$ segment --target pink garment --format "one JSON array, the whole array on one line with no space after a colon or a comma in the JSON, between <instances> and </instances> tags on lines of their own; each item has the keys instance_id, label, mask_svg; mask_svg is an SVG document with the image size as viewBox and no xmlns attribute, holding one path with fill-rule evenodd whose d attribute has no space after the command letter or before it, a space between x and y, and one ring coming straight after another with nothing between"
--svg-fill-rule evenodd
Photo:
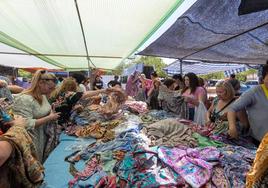
<instances>
[{"instance_id":1,"label":"pink garment","mask_svg":"<svg viewBox=\"0 0 268 188\"><path fill-rule=\"evenodd\" d=\"M143 114L148 112L148 108L146 103L141 101L127 101L126 100L125 105L131 109L131 110L135 110L133 111L140 113L138 114Z\"/></svg>"},{"instance_id":2,"label":"pink garment","mask_svg":"<svg viewBox=\"0 0 268 188\"><path fill-rule=\"evenodd\" d=\"M189 184L193 187L199 188L207 184L211 180L213 170L213 166L216 165L220 158L220 153L217 149L213 147L199 148L191 149L193 148L166 148L164 147L159 149L159 157L167 164L171 167Z\"/></svg>"},{"instance_id":3,"label":"pink garment","mask_svg":"<svg viewBox=\"0 0 268 188\"><path fill-rule=\"evenodd\" d=\"M185 92L181 95L184 96L192 98L196 100L198 100L198 96L201 95L202 95L206 96L206 92L204 88L202 87L197 87L194 93L192 94L188 94ZM189 108L193 108L195 107L194 105L189 103L188 106Z\"/></svg>"}]
</instances>

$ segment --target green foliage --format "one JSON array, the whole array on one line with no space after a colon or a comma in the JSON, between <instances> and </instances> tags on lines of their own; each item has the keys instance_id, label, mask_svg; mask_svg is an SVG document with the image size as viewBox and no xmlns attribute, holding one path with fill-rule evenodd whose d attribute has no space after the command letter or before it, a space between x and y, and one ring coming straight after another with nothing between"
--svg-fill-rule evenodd
<instances>
[{"instance_id":1,"label":"green foliage","mask_svg":"<svg viewBox=\"0 0 268 188\"><path fill-rule=\"evenodd\" d=\"M222 72L218 72L216 73L212 73L205 75L200 75L200 77L207 80L212 79L218 79L216 80L224 79L224 73Z\"/></svg>"},{"instance_id":2,"label":"green foliage","mask_svg":"<svg viewBox=\"0 0 268 188\"><path fill-rule=\"evenodd\" d=\"M20 77L31 78L32 76L33 75L29 72L25 71L22 69L18 69L18 76Z\"/></svg>"},{"instance_id":3,"label":"green foliage","mask_svg":"<svg viewBox=\"0 0 268 188\"><path fill-rule=\"evenodd\" d=\"M122 74L124 69L126 66L126 64L125 63L121 63L113 70L112 71L112 75L121 75Z\"/></svg>"},{"instance_id":4,"label":"green foliage","mask_svg":"<svg viewBox=\"0 0 268 188\"><path fill-rule=\"evenodd\" d=\"M155 71L156 71L160 78L161 77L166 77L167 75L165 71L162 69L166 67L166 65L161 58L157 57L147 56L141 56L141 57L134 61L133 63L144 63L144 65L153 66Z\"/></svg>"},{"instance_id":5,"label":"green foliage","mask_svg":"<svg viewBox=\"0 0 268 188\"><path fill-rule=\"evenodd\" d=\"M164 70L162 69L166 67L166 65L161 58L148 56L140 56L132 62L127 64L123 63L121 63L114 71L113 69L113 74L120 75L121 75L124 69L129 67L134 64L143 63L145 64L143 65L153 66L155 71L156 71L160 78L161 77L167 77L167 75Z\"/></svg>"},{"instance_id":6,"label":"green foliage","mask_svg":"<svg viewBox=\"0 0 268 188\"><path fill-rule=\"evenodd\" d=\"M238 79L240 81L244 82L248 79L247 78L248 75L257 73L257 70L253 69L249 69L249 70L236 74L236 79Z\"/></svg>"}]
</instances>

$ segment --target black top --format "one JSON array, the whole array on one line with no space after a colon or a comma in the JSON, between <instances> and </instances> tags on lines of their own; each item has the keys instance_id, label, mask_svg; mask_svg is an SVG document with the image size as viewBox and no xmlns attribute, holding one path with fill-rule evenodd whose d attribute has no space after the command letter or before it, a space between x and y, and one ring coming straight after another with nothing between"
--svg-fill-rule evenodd
<instances>
[{"instance_id":1,"label":"black top","mask_svg":"<svg viewBox=\"0 0 268 188\"><path fill-rule=\"evenodd\" d=\"M93 90L96 90L95 86L96 87L99 89L102 89L103 87L103 81L95 81L93 84Z\"/></svg>"},{"instance_id":2,"label":"black top","mask_svg":"<svg viewBox=\"0 0 268 188\"><path fill-rule=\"evenodd\" d=\"M119 81L113 80L108 83L108 87L114 87L116 85L120 85L121 87L121 83Z\"/></svg>"}]
</instances>

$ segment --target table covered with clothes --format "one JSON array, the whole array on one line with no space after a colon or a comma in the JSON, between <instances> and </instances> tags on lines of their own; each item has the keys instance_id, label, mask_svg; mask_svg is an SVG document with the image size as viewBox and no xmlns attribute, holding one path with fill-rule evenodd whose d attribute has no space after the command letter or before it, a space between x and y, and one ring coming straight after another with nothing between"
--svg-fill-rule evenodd
<instances>
[{"instance_id":1,"label":"table covered with clothes","mask_svg":"<svg viewBox=\"0 0 268 188\"><path fill-rule=\"evenodd\" d=\"M202 126L196 124L188 120L182 119L180 115L165 111L146 110L146 103L132 101L125 103L125 108L121 109L118 113L108 117L104 117L99 113L93 107L84 109L82 113L73 113L71 119L74 124L66 128L65 133L61 135L60 143L47 160L45 164L45 180L44 187L108 187L110 188L121 187L233 187L237 188L246 186L246 176L252 165L256 152L256 147L246 136L237 140L233 140L222 134L216 134L212 127Z\"/></svg>"}]
</instances>

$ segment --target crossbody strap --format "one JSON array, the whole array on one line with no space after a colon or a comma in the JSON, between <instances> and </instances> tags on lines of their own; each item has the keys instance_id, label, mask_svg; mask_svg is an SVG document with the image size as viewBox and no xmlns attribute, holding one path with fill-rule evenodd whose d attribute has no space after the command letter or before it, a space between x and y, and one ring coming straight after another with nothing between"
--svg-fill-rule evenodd
<instances>
[{"instance_id":1,"label":"crossbody strap","mask_svg":"<svg viewBox=\"0 0 268 188\"><path fill-rule=\"evenodd\" d=\"M226 104L220 111L216 112L216 114L219 114L220 113L227 107L236 99L234 98Z\"/></svg>"}]
</instances>

